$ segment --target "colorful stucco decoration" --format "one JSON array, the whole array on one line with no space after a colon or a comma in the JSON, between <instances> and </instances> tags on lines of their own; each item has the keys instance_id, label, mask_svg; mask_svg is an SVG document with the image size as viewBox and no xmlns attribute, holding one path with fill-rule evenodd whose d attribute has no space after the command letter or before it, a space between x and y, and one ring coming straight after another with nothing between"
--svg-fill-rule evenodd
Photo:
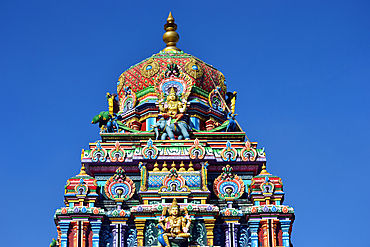
<instances>
[{"instance_id":1,"label":"colorful stucco decoration","mask_svg":"<svg viewBox=\"0 0 370 247\"><path fill-rule=\"evenodd\" d=\"M245 147L241 150L240 155L243 161L255 161L257 157L257 153L256 149L254 149L249 141L246 141L245 143Z\"/></svg>"},{"instance_id":2,"label":"colorful stucco decoration","mask_svg":"<svg viewBox=\"0 0 370 247\"><path fill-rule=\"evenodd\" d=\"M230 141L228 141L226 142L226 146L221 152L221 156L224 162L225 161L236 161L237 155L238 154L236 149L232 147L232 143L231 145Z\"/></svg>"},{"instance_id":3,"label":"colorful stucco decoration","mask_svg":"<svg viewBox=\"0 0 370 247\"><path fill-rule=\"evenodd\" d=\"M126 153L122 147L120 145L119 141L117 141L115 142L115 146L109 153L109 157L111 162L123 162L125 157Z\"/></svg>"},{"instance_id":4,"label":"colorful stucco decoration","mask_svg":"<svg viewBox=\"0 0 370 247\"><path fill-rule=\"evenodd\" d=\"M294 220L294 209L285 203L282 179L267 172L265 148L249 140L236 119L236 91L228 91L223 74L217 69L194 56L181 50L177 45L179 38L174 18L171 13L167 19L163 39L166 45L164 49L123 71L117 80L117 93L105 93L108 108L93 117L92 124L99 124L100 140L91 141L81 153L81 166L79 174L67 180L64 197L64 205L55 212L54 219L58 236L52 244L61 247L86 247L183 246L258 247L262 246L291 247L291 231ZM255 118L248 121L259 121Z\"/></svg>"},{"instance_id":5,"label":"colorful stucco decoration","mask_svg":"<svg viewBox=\"0 0 370 247\"><path fill-rule=\"evenodd\" d=\"M110 199L117 201L126 201L132 197L135 191L135 185L131 179L125 175L125 171L120 167L116 170L116 174L107 180L106 185L105 183L104 189L106 196Z\"/></svg>"},{"instance_id":6,"label":"colorful stucco decoration","mask_svg":"<svg viewBox=\"0 0 370 247\"><path fill-rule=\"evenodd\" d=\"M203 159L205 155L205 149L200 143L198 139L196 139L195 138L194 143L189 149L189 154L191 159Z\"/></svg>"},{"instance_id":7,"label":"colorful stucco decoration","mask_svg":"<svg viewBox=\"0 0 370 247\"><path fill-rule=\"evenodd\" d=\"M225 200L234 200L240 198L243 194L245 190L245 186L243 180L241 179L236 175L232 172L232 168L230 165L226 165L223 169L223 171L221 175L216 178L213 185L214 191L214 192L220 199Z\"/></svg>"}]
</instances>

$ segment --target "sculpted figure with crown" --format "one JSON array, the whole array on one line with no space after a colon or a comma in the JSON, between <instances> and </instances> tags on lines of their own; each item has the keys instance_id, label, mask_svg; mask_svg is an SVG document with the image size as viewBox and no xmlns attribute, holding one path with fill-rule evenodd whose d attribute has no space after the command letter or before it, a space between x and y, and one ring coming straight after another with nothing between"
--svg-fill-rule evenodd
<instances>
[{"instance_id":1,"label":"sculpted figure with crown","mask_svg":"<svg viewBox=\"0 0 370 247\"><path fill-rule=\"evenodd\" d=\"M191 219L186 208L184 209L185 213L185 217L181 215L181 211L179 206L178 206L176 198L174 198L171 206L169 210L168 209L169 216L166 216L167 212L167 208L165 207L162 212L162 216L159 220L158 228L163 232L159 235L158 239L161 244L166 247L171 247L170 241L179 243L184 242L190 237L190 233L188 233L191 223Z\"/></svg>"},{"instance_id":2,"label":"sculpted figure with crown","mask_svg":"<svg viewBox=\"0 0 370 247\"><path fill-rule=\"evenodd\" d=\"M186 103L184 104L178 100L175 89L176 88L172 87L166 99L167 99L166 105L162 102L160 102L159 107L159 109L165 119L169 118L173 118L175 119L175 123L182 118L185 112L186 108Z\"/></svg>"}]
</instances>

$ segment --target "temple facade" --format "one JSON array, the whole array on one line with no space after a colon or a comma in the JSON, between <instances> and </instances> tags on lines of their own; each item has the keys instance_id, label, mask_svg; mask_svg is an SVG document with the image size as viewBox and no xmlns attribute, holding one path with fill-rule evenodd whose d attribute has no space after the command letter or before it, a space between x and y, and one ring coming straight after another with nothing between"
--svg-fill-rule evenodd
<instances>
[{"instance_id":1,"label":"temple facade","mask_svg":"<svg viewBox=\"0 0 370 247\"><path fill-rule=\"evenodd\" d=\"M94 116L91 123L99 125L101 140L89 143L89 148L81 152L81 166L79 174L67 180L64 198L65 206L56 210L54 217L58 235L50 246L74 247L193 246L253 247L263 246L276 247L281 246L290 247L292 226L295 218L293 208L284 204L283 184L280 177L270 174L266 169L266 155L263 147L259 147L257 142L249 140L235 118L236 92L228 92L224 76L219 70L177 47L179 37L174 19L170 12L163 37L166 47L161 51L127 69L118 78L117 93L106 93L108 109Z\"/></svg>"}]
</instances>

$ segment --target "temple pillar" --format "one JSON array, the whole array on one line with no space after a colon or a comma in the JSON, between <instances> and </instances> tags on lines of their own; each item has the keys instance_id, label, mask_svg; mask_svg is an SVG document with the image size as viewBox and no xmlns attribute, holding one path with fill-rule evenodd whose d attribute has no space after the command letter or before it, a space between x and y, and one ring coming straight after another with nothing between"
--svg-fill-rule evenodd
<instances>
[{"instance_id":1,"label":"temple pillar","mask_svg":"<svg viewBox=\"0 0 370 247\"><path fill-rule=\"evenodd\" d=\"M251 234L251 242L252 246L250 247L258 247L258 232L260 221L258 220L251 220L248 222L248 226L250 230Z\"/></svg>"},{"instance_id":2,"label":"temple pillar","mask_svg":"<svg viewBox=\"0 0 370 247\"><path fill-rule=\"evenodd\" d=\"M118 239L117 241L118 229L116 228L116 224L111 224L111 226L113 226L112 232L113 236L113 247L117 247Z\"/></svg>"},{"instance_id":3,"label":"temple pillar","mask_svg":"<svg viewBox=\"0 0 370 247\"><path fill-rule=\"evenodd\" d=\"M124 247L125 245L125 235L127 227L127 225L125 224L116 223L110 225L114 228L112 229L113 235L113 247Z\"/></svg>"},{"instance_id":4,"label":"temple pillar","mask_svg":"<svg viewBox=\"0 0 370 247\"><path fill-rule=\"evenodd\" d=\"M125 245L125 237L127 226L127 225L120 224L120 243L121 243L120 247L124 247Z\"/></svg>"},{"instance_id":5,"label":"temple pillar","mask_svg":"<svg viewBox=\"0 0 370 247\"><path fill-rule=\"evenodd\" d=\"M100 221L92 221L91 223L90 221L92 232L93 232L92 243L93 246L91 247L99 247L99 234L101 227L102 222Z\"/></svg>"},{"instance_id":6,"label":"temple pillar","mask_svg":"<svg viewBox=\"0 0 370 247\"><path fill-rule=\"evenodd\" d=\"M262 227L263 235L263 246L270 247L269 242L269 236L268 225L268 221L266 220L262 220L261 222L262 224L261 229Z\"/></svg>"},{"instance_id":7,"label":"temple pillar","mask_svg":"<svg viewBox=\"0 0 370 247\"><path fill-rule=\"evenodd\" d=\"M78 234L79 236L78 222L74 221L72 223L73 235L74 233L73 238L73 242L74 246L78 246Z\"/></svg>"},{"instance_id":8,"label":"temple pillar","mask_svg":"<svg viewBox=\"0 0 370 247\"><path fill-rule=\"evenodd\" d=\"M237 235L238 237L238 232L240 224L236 222L229 222L225 221L224 225L223 223L223 227L225 234L225 247L234 247L238 246L238 240Z\"/></svg>"},{"instance_id":9,"label":"temple pillar","mask_svg":"<svg viewBox=\"0 0 370 247\"><path fill-rule=\"evenodd\" d=\"M138 246L144 246L144 231L146 219L142 219L138 218L140 219L134 219L135 224L137 231L137 242ZM208 234L208 229L207 231L207 236ZM207 238L208 240L208 235Z\"/></svg>"},{"instance_id":10,"label":"temple pillar","mask_svg":"<svg viewBox=\"0 0 370 247\"><path fill-rule=\"evenodd\" d=\"M62 231L61 233L60 225L57 225L57 232L58 234L57 241L59 244L60 246L61 242L61 237Z\"/></svg>"},{"instance_id":11,"label":"temple pillar","mask_svg":"<svg viewBox=\"0 0 370 247\"><path fill-rule=\"evenodd\" d=\"M272 229L273 239L273 244L272 242L271 246L276 247L277 245L277 228L279 221L280 220L274 219L271 220Z\"/></svg>"},{"instance_id":12,"label":"temple pillar","mask_svg":"<svg viewBox=\"0 0 370 247\"><path fill-rule=\"evenodd\" d=\"M228 223L225 223L222 225L224 230L225 236L225 247L230 247L230 228Z\"/></svg>"},{"instance_id":13,"label":"temple pillar","mask_svg":"<svg viewBox=\"0 0 370 247\"><path fill-rule=\"evenodd\" d=\"M289 247L290 245L290 236L289 232L291 221L292 220L280 220L281 227L283 234L282 232L282 236L283 246L285 247Z\"/></svg>"},{"instance_id":14,"label":"temple pillar","mask_svg":"<svg viewBox=\"0 0 370 247\"><path fill-rule=\"evenodd\" d=\"M60 244L61 247L67 247L68 237L68 232L70 224L70 222L59 222L60 230L61 231Z\"/></svg>"},{"instance_id":15,"label":"temple pillar","mask_svg":"<svg viewBox=\"0 0 370 247\"><path fill-rule=\"evenodd\" d=\"M205 225L207 233L207 245L209 246L213 246L213 231L215 224L216 219L205 219L204 222L205 220Z\"/></svg>"},{"instance_id":16,"label":"temple pillar","mask_svg":"<svg viewBox=\"0 0 370 247\"><path fill-rule=\"evenodd\" d=\"M88 221L83 221L81 225L82 229L81 228L82 232L81 230L82 236L82 245L81 245L82 247L87 246L88 237L87 235L89 223Z\"/></svg>"}]
</instances>

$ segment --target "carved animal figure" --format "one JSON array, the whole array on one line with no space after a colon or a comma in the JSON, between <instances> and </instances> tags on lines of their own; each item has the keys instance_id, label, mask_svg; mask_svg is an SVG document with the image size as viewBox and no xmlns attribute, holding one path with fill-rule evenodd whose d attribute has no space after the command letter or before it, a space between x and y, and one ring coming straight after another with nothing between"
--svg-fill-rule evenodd
<instances>
[{"instance_id":1,"label":"carved animal figure","mask_svg":"<svg viewBox=\"0 0 370 247\"><path fill-rule=\"evenodd\" d=\"M178 140L180 140L184 139L188 140L190 139L189 132L190 128L188 124L187 124L183 121L177 121L177 123L176 123L172 121L168 125L168 121L167 121L163 118L153 125L150 126L154 129L154 130L156 134L156 140L158 140L160 132L162 132L161 136L161 140L165 140L168 138L167 137L172 140L175 140L175 135L178 136Z\"/></svg>"},{"instance_id":2,"label":"carved animal figure","mask_svg":"<svg viewBox=\"0 0 370 247\"><path fill-rule=\"evenodd\" d=\"M226 132L235 132L236 130L237 125L235 120L235 116L238 114L232 114L230 111L227 115L227 119L229 120L226 130Z\"/></svg>"},{"instance_id":3,"label":"carved animal figure","mask_svg":"<svg viewBox=\"0 0 370 247\"><path fill-rule=\"evenodd\" d=\"M94 116L91 123L94 124L99 123L99 126L101 130L101 132L109 132L107 133L119 132L119 126L117 122L117 120L122 120L122 118L119 114L118 117L115 113L112 115L107 111L103 111L98 114L99 115Z\"/></svg>"}]
</instances>

